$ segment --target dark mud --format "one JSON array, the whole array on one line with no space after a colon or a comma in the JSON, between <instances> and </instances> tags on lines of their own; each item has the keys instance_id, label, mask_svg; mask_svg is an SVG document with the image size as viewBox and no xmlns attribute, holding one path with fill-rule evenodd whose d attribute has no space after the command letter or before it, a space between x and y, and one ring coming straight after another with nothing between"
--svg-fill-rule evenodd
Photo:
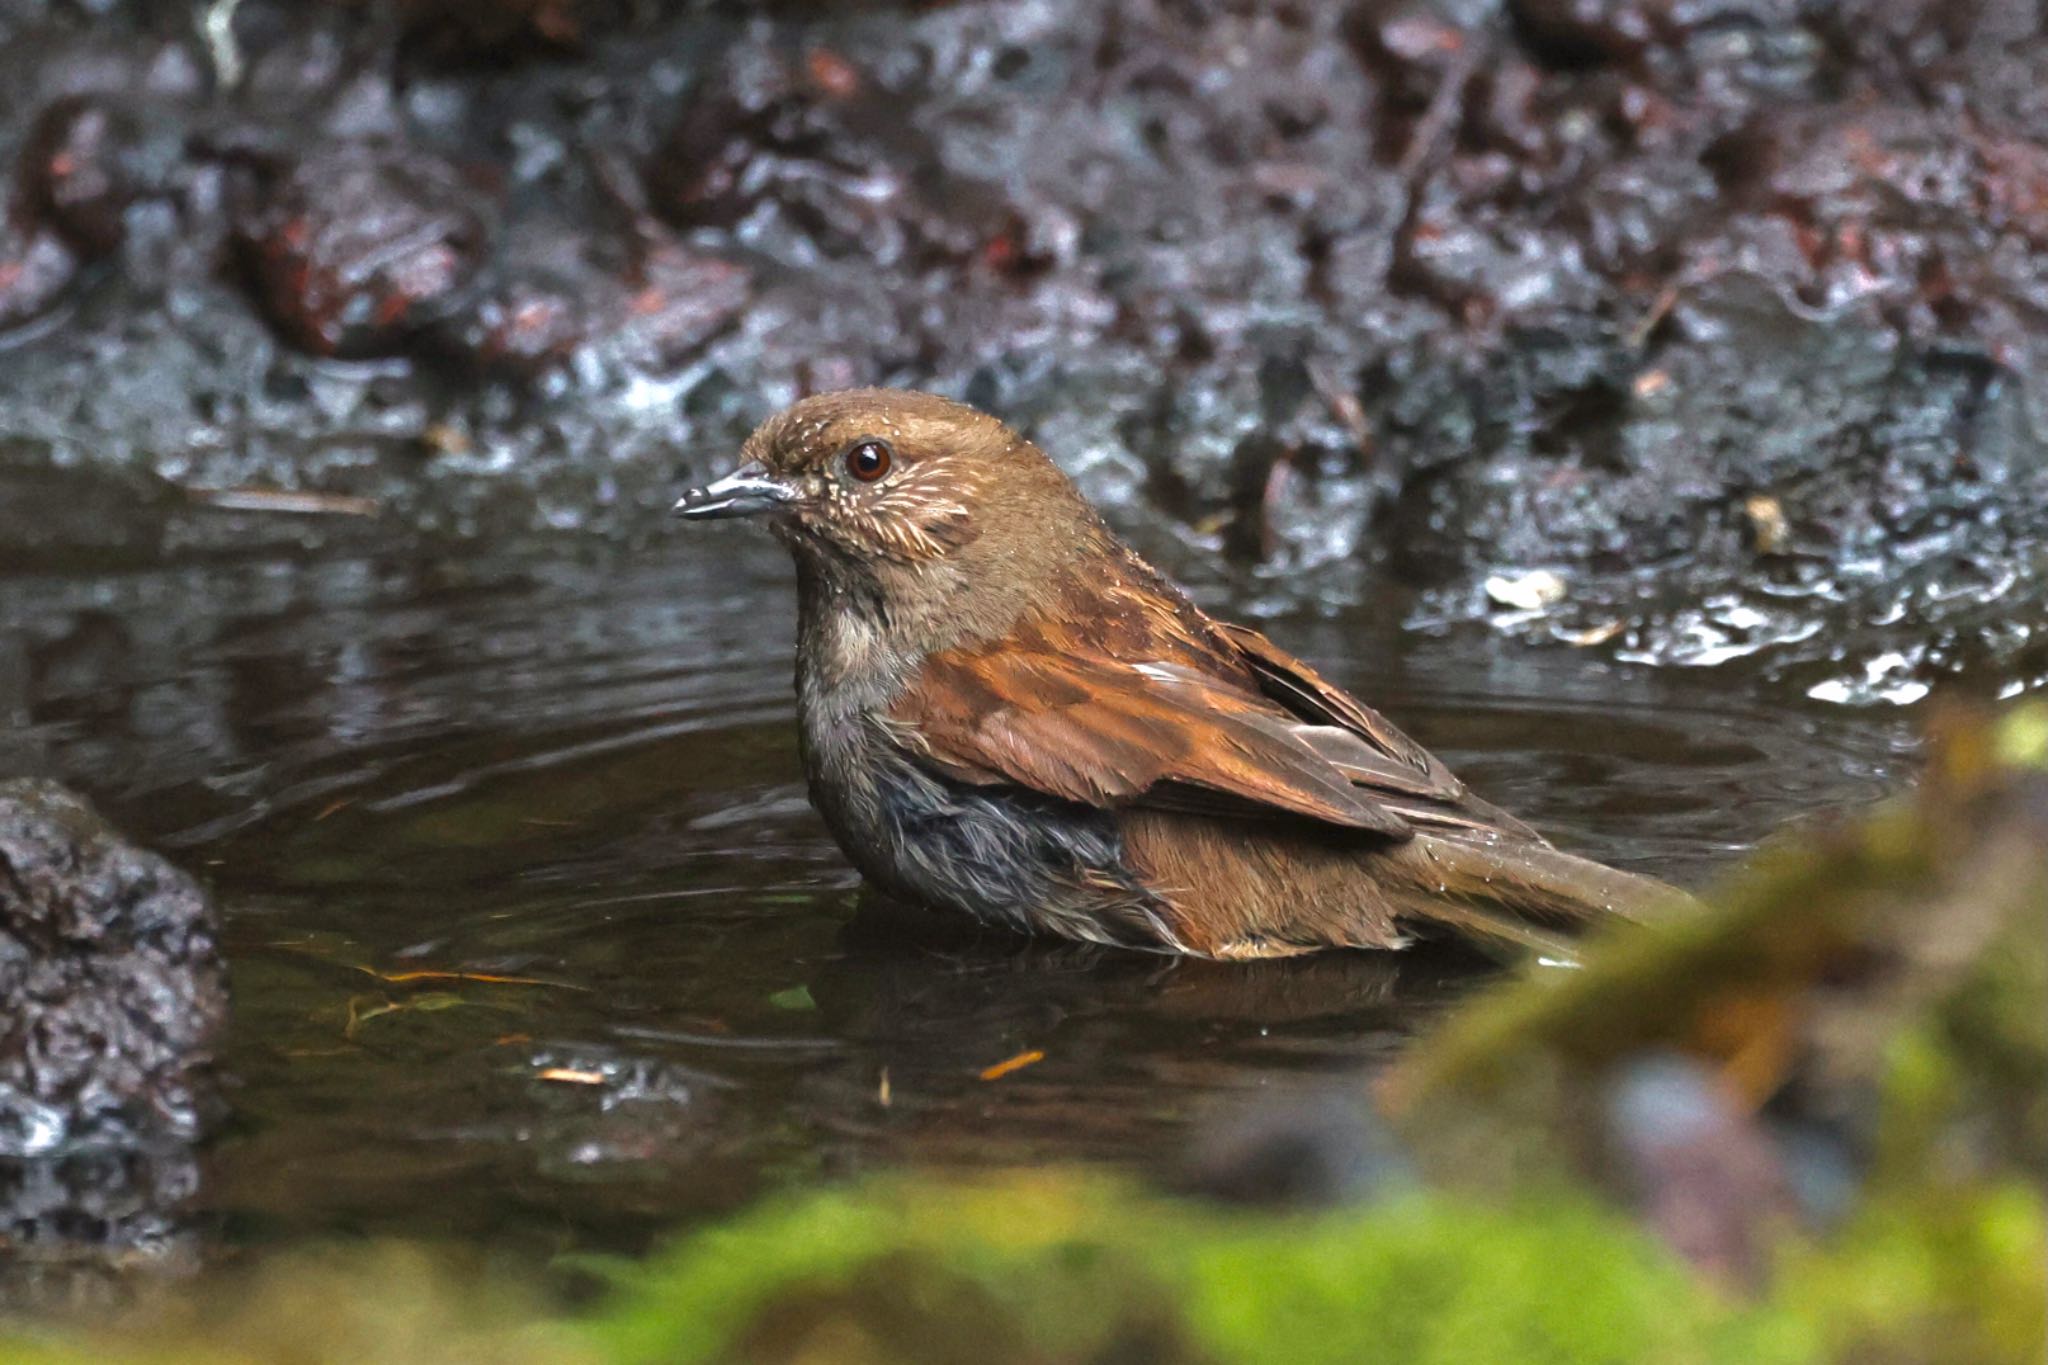
<instances>
[{"instance_id":1,"label":"dark mud","mask_svg":"<svg viewBox=\"0 0 2048 1365\"><path fill-rule=\"evenodd\" d=\"M299 5L53 4L16 0L0 11L0 141L16 166L0 246L0 427L15 461L144 470L185 488L281 487L370 500L394 521L462 536L551 527L641 535L680 482L720 463L753 420L804 391L870 381L930 386L997 408L1039 438L1168 566L1274 612L1417 592L1413 625L1475 622L1646 664L1709 665L1754 655L1793 691L1832 701L1912 700L1946 677L2009 693L2048 679L2048 397L2043 394L2048 223L2048 28L2037 0L1858 0L1824 7L1783 0L1367 0L1347 5L992 0L938 5Z\"/></svg>"}]
</instances>

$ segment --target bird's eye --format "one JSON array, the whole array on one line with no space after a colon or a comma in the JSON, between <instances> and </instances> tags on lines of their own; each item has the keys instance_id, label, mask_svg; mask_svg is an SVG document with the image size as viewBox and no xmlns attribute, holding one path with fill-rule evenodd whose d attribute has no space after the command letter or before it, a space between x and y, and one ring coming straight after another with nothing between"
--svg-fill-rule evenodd
<instances>
[{"instance_id":1,"label":"bird's eye","mask_svg":"<svg viewBox=\"0 0 2048 1365\"><path fill-rule=\"evenodd\" d=\"M879 479L889 472L893 460L889 445L879 440L863 440L851 446L844 455L845 466L853 477L864 482L871 482Z\"/></svg>"}]
</instances>

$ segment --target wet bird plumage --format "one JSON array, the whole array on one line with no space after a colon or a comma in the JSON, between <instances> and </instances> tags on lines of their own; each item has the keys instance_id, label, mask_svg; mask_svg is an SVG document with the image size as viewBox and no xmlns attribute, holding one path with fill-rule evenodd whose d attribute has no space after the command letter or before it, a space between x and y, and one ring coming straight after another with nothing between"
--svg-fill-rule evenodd
<instances>
[{"instance_id":1,"label":"wet bird plumage","mask_svg":"<svg viewBox=\"0 0 2048 1365\"><path fill-rule=\"evenodd\" d=\"M797 681L804 760L814 800L840 844L866 877L893 893L1019 929L1222 958L1278 956L1331 947L1388 948L1444 931L1490 944L1566 953L1572 931L1609 915L1638 916L1678 897L1667 886L1556 850L1522 822L1476 797L1422 746L1254 630L1213 620L1116 538L1050 459L993 417L930 395L868 389L808 399L768 422L746 443L747 479L799 568ZM886 444L890 469L871 484L847 472L846 454L862 442ZM725 516L727 505L709 492L687 495L678 510Z\"/></svg>"}]
</instances>

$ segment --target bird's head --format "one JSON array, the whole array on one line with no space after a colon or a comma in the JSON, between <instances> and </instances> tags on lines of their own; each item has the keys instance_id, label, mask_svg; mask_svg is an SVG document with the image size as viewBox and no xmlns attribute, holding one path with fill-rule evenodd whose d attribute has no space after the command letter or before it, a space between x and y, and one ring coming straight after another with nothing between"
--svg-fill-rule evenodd
<instances>
[{"instance_id":1,"label":"bird's head","mask_svg":"<svg viewBox=\"0 0 2048 1365\"><path fill-rule=\"evenodd\" d=\"M993 602L1048 578L1059 564L1100 537L1100 522L1062 472L1037 448L998 420L969 406L914 391L866 389L823 394L803 400L766 421L744 444L740 468L705 487L688 490L674 509L685 520L760 516L786 541L807 574L906 614L925 616L944 608L944 595L965 592Z\"/></svg>"}]
</instances>

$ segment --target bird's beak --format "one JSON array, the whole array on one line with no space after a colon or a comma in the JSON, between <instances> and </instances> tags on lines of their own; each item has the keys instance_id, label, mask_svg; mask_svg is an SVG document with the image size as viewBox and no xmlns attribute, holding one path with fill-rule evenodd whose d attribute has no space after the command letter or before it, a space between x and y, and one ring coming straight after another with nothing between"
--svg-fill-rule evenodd
<instances>
[{"instance_id":1,"label":"bird's beak","mask_svg":"<svg viewBox=\"0 0 2048 1365\"><path fill-rule=\"evenodd\" d=\"M733 472L703 487L688 489L673 508L673 515L688 519L705 519L743 517L774 511L789 504L795 498L795 490L775 477L758 461L748 461Z\"/></svg>"}]
</instances>

